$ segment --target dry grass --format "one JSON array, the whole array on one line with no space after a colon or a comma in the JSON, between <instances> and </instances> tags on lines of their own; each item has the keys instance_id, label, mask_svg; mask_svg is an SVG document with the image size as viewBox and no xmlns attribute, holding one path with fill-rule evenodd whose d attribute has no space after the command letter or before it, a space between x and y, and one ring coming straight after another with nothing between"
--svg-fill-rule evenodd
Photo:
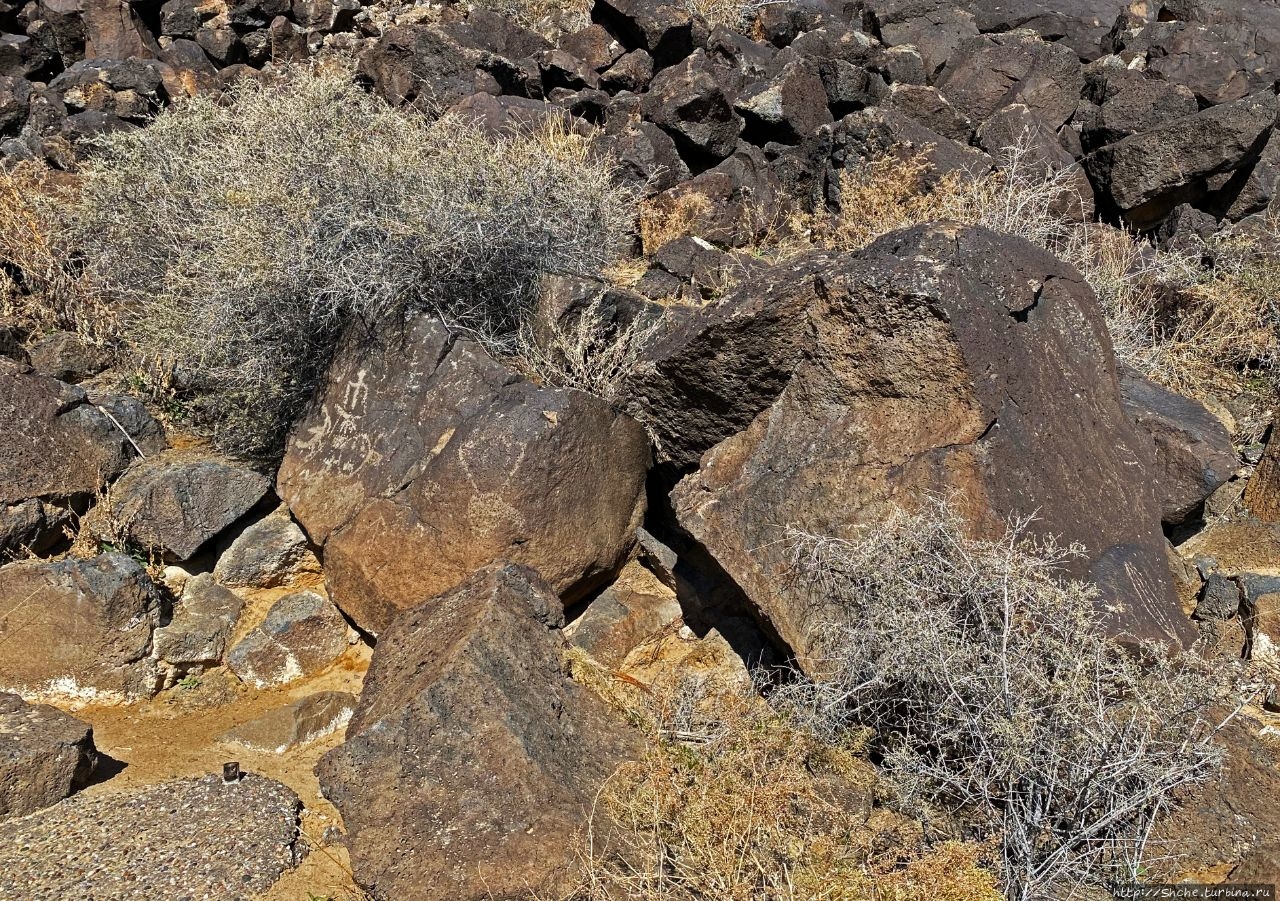
<instances>
[{"instance_id":1,"label":"dry grass","mask_svg":"<svg viewBox=\"0 0 1280 901\"><path fill-rule=\"evenodd\" d=\"M585 878L571 897L575 901L853 901L862 899L995 901L999 896L993 874L983 867L982 848L957 842L921 849L919 827L886 811L867 814L879 788L876 772L862 754L863 733L849 732L839 742L821 738L772 708L753 692L691 678L664 690L649 690L605 672L578 651L569 664L574 677L628 712L649 739L644 757L622 766L600 792L584 862Z\"/></svg>"},{"instance_id":2,"label":"dry grass","mask_svg":"<svg viewBox=\"0 0 1280 901\"><path fill-rule=\"evenodd\" d=\"M10 169L0 169L0 318L12 320L35 332L58 328L73 331L90 342L101 345L115 338L120 323L88 281L78 278L69 263L69 249L62 240L62 214L76 203L77 192L74 177L56 174L43 165L23 162Z\"/></svg>"},{"instance_id":3,"label":"dry grass","mask_svg":"<svg viewBox=\"0 0 1280 901\"><path fill-rule=\"evenodd\" d=\"M695 191L687 191L674 196L660 195L640 203L639 230L643 252L646 256L654 254L664 245L679 238L699 235L703 218L712 208L711 201L704 195Z\"/></svg>"},{"instance_id":4,"label":"dry grass","mask_svg":"<svg viewBox=\"0 0 1280 901\"><path fill-rule=\"evenodd\" d=\"M525 375L542 384L554 387L582 390L615 405L622 400L626 380L640 362L644 348L653 340L661 323L660 319L646 320L636 318L624 324L608 321L597 299L567 322L544 323L540 330L526 325L520 341L520 351L512 361Z\"/></svg>"}]
</instances>

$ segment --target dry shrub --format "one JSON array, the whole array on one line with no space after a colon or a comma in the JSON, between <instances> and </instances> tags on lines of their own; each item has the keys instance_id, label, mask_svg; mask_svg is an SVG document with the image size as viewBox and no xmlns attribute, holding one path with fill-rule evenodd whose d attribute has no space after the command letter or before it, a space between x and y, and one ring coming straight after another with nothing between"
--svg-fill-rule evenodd
<instances>
[{"instance_id":1,"label":"dry shrub","mask_svg":"<svg viewBox=\"0 0 1280 901\"><path fill-rule=\"evenodd\" d=\"M916 514L896 513L852 541L792 533L795 566L824 603L839 604L852 626L832 627L825 639L822 680L785 686L776 698L816 735L837 735L858 724L875 730L875 746L906 807L927 819L939 809L963 823L968 835L999 842L1002 884L1006 897L1020 901L1065 897L1087 887L1139 880L1151 826L1177 789L1213 774L1221 756L1211 740L1217 727L1203 713L1225 696L1225 688L1188 661L1171 659L1157 646L1137 656L1106 635L1096 587L1059 578L1059 565L1075 551L1028 538L1022 522L997 541L966 538L962 519L944 502L930 501Z\"/></svg>"},{"instance_id":2,"label":"dry shrub","mask_svg":"<svg viewBox=\"0 0 1280 901\"><path fill-rule=\"evenodd\" d=\"M620 768L601 791L594 815L584 879L572 898L582 901L767 901L859 901L863 899L995 901L999 896L992 873L982 868L978 847L952 842L923 852L916 846L917 834L908 835L906 844L893 831L905 821L868 822L863 802L877 790L875 769L861 756L856 733L832 742L800 727L785 714L772 709L750 689L732 690L703 678L687 678L666 691L647 691L609 678L579 656L570 663L575 676L629 712L648 738L646 754Z\"/></svg>"},{"instance_id":3,"label":"dry shrub","mask_svg":"<svg viewBox=\"0 0 1280 901\"><path fill-rule=\"evenodd\" d=\"M661 320L636 317L625 323L616 322L606 316L598 298L568 320L546 323L537 335L532 326L526 325L520 344L520 352L514 362L525 374L544 385L581 390L594 395L611 404L618 404L623 398L626 379L636 368L642 357L642 351L655 337Z\"/></svg>"},{"instance_id":4,"label":"dry shrub","mask_svg":"<svg viewBox=\"0 0 1280 901\"><path fill-rule=\"evenodd\" d=\"M61 242L64 211L74 205L76 194L74 178L55 173L41 164L23 162L8 170L0 169L0 317L11 319L32 330L63 329L74 331L87 340L100 344L114 337L119 323L88 282L77 278L69 262L68 249Z\"/></svg>"},{"instance_id":5,"label":"dry shrub","mask_svg":"<svg viewBox=\"0 0 1280 901\"><path fill-rule=\"evenodd\" d=\"M475 5L498 13L526 27L552 38L560 34L577 31L591 24L591 0L520 0L478 0Z\"/></svg>"},{"instance_id":6,"label":"dry shrub","mask_svg":"<svg viewBox=\"0 0 1280 901\"><path fill-rule=\"evenodd\" d=\"M436 120L392 109L343 78L295 71L268 84L243 80L221 99L196 98L165 111L147 128L104 137L85 174L71 239L83 255L88 277L128 314L127 337L144 358L161 362L195 398L194 413L211 427L219 447L245 456L277 453L290 422L322 378L339 334L351 325L373 329L393 323L410 311L430 311L502 352L512 350L544 272L592 275L613 261L632 224L633 197L586 141L555 122L529 134L494 141L467 120L447 116Z\"/></svg>"},{"instance_id":7,"label":"dry shrub","mask_svg":"<svg viewBox=\"0 0 1280 901\"><path fill-rule=\"evenodd\" d=\"M840 212L830 223L815 219L812 228L817 241L825 246L855 251L893 230L936 221L950 221L986 227L999 232L1018 235L1045 247L1059 246L1070 234L1071 224L1061 213L1067 203L1082 203L1072 183L1073 169L1050 169L1037 164L1033 147L1025 140L1006 149L995 172L978 175L962 172L947 173L930 185L931 164L926 151L902 158L895 155L878 156L841 173Z\"/></svg>"}]
</instances>

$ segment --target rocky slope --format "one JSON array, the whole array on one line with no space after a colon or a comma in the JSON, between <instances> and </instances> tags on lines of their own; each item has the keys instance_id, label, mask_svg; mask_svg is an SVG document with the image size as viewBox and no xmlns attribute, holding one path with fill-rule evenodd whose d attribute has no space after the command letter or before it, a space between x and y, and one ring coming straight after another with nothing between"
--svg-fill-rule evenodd
<instances>
[{"instance_id":1,"label":"rocky slope","mask_svg":"<svg viewBox=\"0 0 1280 901\"><path fill-rule=\"evenodd\" d=\"M1098 297L1078 272L1027 239L943 222L894 231L855 253L816 249L773 262L754 252L776 222L838 208L843 184L870 159L927 157L932 180L989 173L1013 139L1026 140L1037 166L1067 173L1083 200L1072 216L1139 229L1164 247L1258 225L1274 212L1280 167L1276 93L1280 8L1268 1L791 0L707 15L652 0L601 0L578 12L333 0L0 0L0 162L40 161L71 172L100 133L142 126L161 107L294 62L353 62L364 85L392 105L467 115L494 136L558 117L615 156L651 215L627 284L548 278L539 312L556 328L603 309L617 332L640 322L645 333L612 398L540 383L430 316L344 346L274 469L219 457L129 396L101 350L69 333L42 336L0 319L0 692L0 768L0 896L141 898L234 897L519 898L572 885L596 797L620 764L644 756L640 729L572 666L581 659L649 695L694 675L742 687L754 668L788 661L814 675L820 634L857 623L790 577L786 529L843 538L930 497L947 496L975 536L997 536L1008 520L1034 516L1031 530L1081 547L1067 574L1098 584L1111 631L1125 641L1275 666L1280 640L1280 438L1261 451L1230 414L1231 396L1207 406L1119 366ZM1280 879L1275 684L1262 677L1255 703L1227 730L1228 765L1165 826L1185 857L1176 874L1246 883ZM254 774L228 783L208 774L234 759ZM862 821L896 816L867 788ZM682 234L656 239L651 223L675 219Z\"/></svg>"}]
</instances>

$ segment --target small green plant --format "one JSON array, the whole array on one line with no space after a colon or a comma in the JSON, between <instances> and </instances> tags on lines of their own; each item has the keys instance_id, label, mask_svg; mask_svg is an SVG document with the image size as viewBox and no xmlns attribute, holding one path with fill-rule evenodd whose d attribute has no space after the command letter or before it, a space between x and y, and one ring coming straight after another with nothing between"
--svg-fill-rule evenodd
<instances>
[{"instance_id":1,"label":"small green plant","mask_svg":"<svg viewBox=\"0 0 1280 901\"><path fill-rule=\"evenodd\" d=\"M199 688L202 684L202 680L195 674L188 674L181 679L177 684L178 688L184 691L191 691Z\"/></svg>"}]
</instances>

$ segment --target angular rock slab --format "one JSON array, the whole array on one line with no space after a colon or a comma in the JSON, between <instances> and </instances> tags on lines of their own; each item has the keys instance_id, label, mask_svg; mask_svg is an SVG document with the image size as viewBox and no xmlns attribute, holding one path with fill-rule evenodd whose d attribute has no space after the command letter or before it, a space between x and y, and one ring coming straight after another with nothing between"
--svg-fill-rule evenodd
<instances>
[{"instance_id":1,"label":"angular rock slab","mask_svg":"<svg viewBox=\"0 0 1280 901\"><path fill-rule=\"evenodd\" d=\"M1180 524L1193 514L1212 493L1228 481L1241 466L1226 429L1219 420L1202 405L1133 374L1126 373L1121 376L1122 399L1127 413L1138 428L1151 437L1156 449L1156 463L1153 473L1163 521L1167 526Z\"/></svg>"},{"instance_id":2,"label":"angular rock slab","mask_svg":"<svg viewBox=\"0 0 1280 901\"><path fill-rule=\"evenodd\" d=\"M473 341L451 337L440 321L424 316L375 344L349 344L336 361L320 404L294 431L279 474L279 492L313 541L322 543L328 590L335 603L363 629L378 635L400 611L456 586L478 568L501 557L535 567L570 604L604 580L623 562L644 511L644 483L650 459L647 435L637 423L584 392L539 388L494 361Z\"/></svg>"},{"instance_id":3,"label":"angular rock slab","mask_svg":"<svg viewBox=\"0 0 1280 901\"><path fill-rule=\"evenodd\" d=\"M157 784L132 792L91 796L80 794L46 811L0 824L0 896L35 901L60 901L80 897L140 899L216 898L241 899L259 897L305 854L299 839L300 800L288 787L269 779L249 774L236 783L223 784L220 774Z\"/></svg>"},{"instance_id":4,"label":"angular rock slab","mask_svg":"<svg viewBox=\"0 0 1280 901\"><path fill-rule=\"evenodd\" d=\"M320 571L319 563L310 549L307 537L290 517L286 507L281 509L246 528L219 558L212 574L220 584L238 587L268 588L292 583L301 574L314 574Z\"/></svg>"},{"instance_id":5,"label":"angular rock slab","mask_svg":"<svg viewBox=\"0 0 1280 901\"><path fill-rule=\"evenodd\" d=\"M98 759L91 726L51 706L26 704L17 694L0 693L0 819L24 815L57 803L85 785L91 776Z\"/></svg>"},{"instance_id":6,"label":"angular rock slab","mask_svg":"<svg viewBox=\"0 0 1280 901\"><path fill-rule=\"evenodd\" d=\"M326 796L338 806L348 830L348 845L356 878L378 898L462 901L525 896L529 890L558 884L573 867L596 792L620 762L639 751L638 741L599 700L563 673L562 604L547 584L528 568L500 562L480 571L451 592L402 614L380 639L345 743L324 757L316 769Z\"/></svg>"},{"instance_id":7,"label":"angular rock slab","mask_svg":"<svg viewBox=\"0 0 1280 901\"><path fill-rule=\"evenodd\" d=\"M139 562L123 554L109 553L88 560L68 559L57 563L23 562L0 567L0 686L24 693L46 692L80 698L150 696L157 690L154 663L150 658L153 632L162 620L163 599Z\"/></svg>"},{"instance_id":8,"label":"angular rock slab","mask_svg":"<svg viewBox=\"0 0 1280 901\"><path fill-rule=\"evenodd\" d=\"M978 534L1000 534L1008 518L1036 514L1035 531L1082 544L1087 554L1067 574L1097 581L1110 601L1123 600L1128 609L1112 621L1115 630L1136 636L1190 641L1194 635L1178 605L1165 557L1158 505L1151 483L1152 454L1124 415L1109 341L1096 299L1078 274L1028 242L975 228L925 226L893 233L830 267L823 277L825 296L811 311L813 344L779 399L744 431L707 452L698 473L685 477L672 494L681 522L744 590L762 618L808 665L828 629L852 624L837 603L820 602L791 580L785 527L850 538L895 505L908 507L929 495L951 496Z\"/></svg>"},{"instance_id":9,"label":"angular rock slab","mask_svg":"<svg viewBox=\"0 0 1280 901\"><path fill-rule=\"evenodd\" d=\"M130 437L141 442L153 439L154 422L133 399L108 398L95 405L83 389L33 372L30 368L0 356L0 474L0 506L14 505L32 498L62 501L91 496L122 472L137 454ZM112 421L112 416L126 429L132 430L127 434ZM147 453L155 443L144 443Z\"/></svg>"},{"instance_id":10,"label":"angular rock slab","mask_svg":"<svg viewBox=\"0 0 1280 901\"><path fill-rule=\"evenodd\" d=\"M348 647L346 622L332 602L313 591L300 591L283 597L272 606L263 622L237 643L227 657L228 666L241 681L262 688L284 684L320 671L335 661Z\"/></svg>"},{"instance_id":11,"label":"angular rock slab","mask_svg":"<svg viewBox=\"0 0 1280 901\"><path fill-rule=\"evenodd\" d=\"M246 467L215 460L181 461L170 462L147 460L132 468L113 486L109 514L115 525L124 529L132 541L143 547L154 547L179 560L188 560L210 539L216 536L250 510L272 489L270 479Z\"/></svg>"}]
</instances>

